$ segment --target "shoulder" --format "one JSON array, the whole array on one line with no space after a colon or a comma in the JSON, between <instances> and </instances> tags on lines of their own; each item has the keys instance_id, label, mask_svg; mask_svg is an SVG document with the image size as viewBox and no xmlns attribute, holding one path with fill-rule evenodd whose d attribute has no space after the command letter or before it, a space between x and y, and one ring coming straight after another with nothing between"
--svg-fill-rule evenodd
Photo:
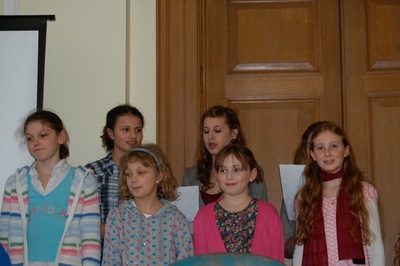
<instances>
[{"instance_id":1,"label":"shoulder","mask_svg":"<svg viewBox=\"0 0 400 266\"><path fill-rule=\"evenodd\" d=\"M116 208L111 208L110 211L109 211L106 219L106 223L115 223L121 220L120 218L124 215L121 214L124 213L123 209L121 206Z\"/></svg>"},{"instance_id":2,"label":"shoulder","mask_svg":"<svg viewBox=\"0 0 400 266\"><path fill-rule=\"evenodd\" d=\"M96 169L100 168L100 169L109 165L112 161L112 157L111 153L108 153L105 157L100 159L86 164L85 167L93 170L96 171Z\"/></svg>"},{"instance_id":3,"label":"shoulder","mask_svg":"<svg viewBox=\"0 0 400 266\"><path fill-rule=\"evenodd\" d=\"M161 202L165 205L161 208L165 211L177 213L179 212L180 214L180 212L177 206L173 204L169 201L164 199L161 199Z\"/></svg>"},{"instance_id":4,"label":"shoulder","mask_svg":"<svg viewBox=\"0 0 400 266\"><path fill-rule=\"evenodd\" d=\"M82 178L85 185L86 186L91 186L97 184L95 179L93 175L91 170L82 166L78 166L76 167L75 168L75 179L76 177L79 182Z\"/></svg>"},{"instance_id":5,"label":"shoulder","mask_svg":"<svg viewBox=\"0 0 400 266\"><path fill-rule=\"evenodd\" d=\"M138 213L138 211L136 208L130 201L126 200L122 202L121 202L120 206L115 208L111 208L109 212L108 217L112 217L116 218L117 217L121 217L125 216L129 213Z\"/></svg>"},{"instance_id":6,"label":"shoulder","mask_svg":"<svg viewBox=\"0 0 400 266\"><path fill-rule=\"evenodd\" d=\"M25 166L16 170L16 173L18 176L22 176L27 175L30 169L30 167L29 166Z\"/></svg>"},{"instance_id":7,"label":"shoulder","mask_svg":"<svg viewBox=\"0 0 400 266\"><path fill-rule=\"evenodd\" d=\"M216 203L214 202L212 202L200 208L195 217L195 219L198 218L206 216L213 215L214 213L214 208Z\"/></svg>"},{"instance_id":8,"label":"shoulder","mask_svg":"<svg viewBox=\"0 0 400 266\"><path fill-rule=\"evenodd\" d=\"M191 166L193 167L186 168L186 169L183 176L183 184L186 185L196 185L200 184L200 182L197 178L197 166Z\"/></svg>"},{"instance_id":9,"label":"shoulder","mask_svg":"<svg viewBox=\"0 0 400 266\"><path fill-rule=\"evenodd\" d=\"M259 207L263 209L263 210L274 211L276 212L276 208L270 203L263 200L257 199L258 203L259 203Z\"/></svg>"},{"instance_id":10,"label":"shoulder","mask_svg":"<svg viewBox=\"0 0 400 266\"><path fill-rule=\"evenodd\" d=\"M366 181L364 181L362 182L364 198L365 203L370 202L368 201L373 200L377 201L378 199L378 194L376 188L370 183Z\"/></svg>"},{"instance_id":11,"label":"shoulder","mask_svg":"<svg viewBox=\"0 0 400 266\"><path fill-rule=\"evenodd\" d=\"M164 199L161 199L161 203L162 202L164 206L162 208L163 211L166 212L179 212L178 207L173 204L169 201Z\"/></svg>"},{"instance_id":12,"label":"shoulder","mask_svg":"<svg viewBox=\"0 0 400 266\"><path fill-rule=\"evenodd\" d=\"M265 182L263 181L258 183L254 182L250 183L250 191L249 193L254 197L260 199L266 200L266 191Z\"/></svg>"},{"instance_id":13,"label":"shoulder","mask_svg":"<svg viewBox=\"0 0 400 266\"><path fill-rule=\"evenodd\" d=\"M184 173L184 177L195 177L197 174L197 166L191 166L193 167L186 168Z\"/></svg>"},{"instance_id":14,"label":"shoulder","mask_svg":"<svg viewBox=\"0 0 400 266\"><path fill-rule=\"evenodd\" d=\"M162 200L162 201L164 205L164 212L165 214L174 216L177 219L184 220L186 221L187 219L185 215L178 209L178 207L165 200Z\"/></svg>"},{"instance_id":15,"label":"shoulder","mask_svg":"<svg viewBox=\"0 0 400 266\"><path fill-rule=\"evenodd\" d=\"M6 181L5 186L5 190L10 190L16 187L17 174L16 176L16 174L12 174L11 177L10 175Z\"/></svg>"},{"instance_id":16,"label":"shoulder","mask_svg":"<svg viewBox=\"0 0 400 266\"><path fill-rule=\"evenodd\" d=\"M24 167L17 169L15 173L8 177L7 181L6 182L6 186L8 186L16 183L18 176L18 181L22 183L26 182L27 181L26 177L27 177L29 171L29 167L28 166L24 166Z\"/></svg>"},{"instance_id":17,"label":"shoulder","mask_svg":"<svg viewBox=\"0 0 400 266\"><path fill-rule=\"evenodd\" d=\"M279 220L279 215L275 207L271 204L267 202L262 200L258 200L260 213L267 213L265 214L276 216Z\"/></svg>"}]
</instances>

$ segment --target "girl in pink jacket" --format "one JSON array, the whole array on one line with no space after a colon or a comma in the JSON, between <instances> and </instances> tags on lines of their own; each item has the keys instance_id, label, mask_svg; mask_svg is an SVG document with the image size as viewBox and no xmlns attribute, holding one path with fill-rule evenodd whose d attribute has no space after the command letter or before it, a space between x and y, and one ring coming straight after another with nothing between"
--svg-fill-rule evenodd
<instances>
[{"instance_id":1,"label":"girl in pink jacket","mask_svg":"<svg viewBox=\"0 0 400 266\"><path fill-rule=\"evenodd\" d=\"M243 146L235 144L230 144L220 151L216 158L214 167L217 173L216 177L223 194L217 202L211 203L201 208L194 219L194 251L196 255L211 253L248 253L264 256L282 262L284 261L284 242L282 226L279 216L275 208L270 204L264 201L252 198L248 192L249 184L262 178L260 169L251 151L247 148Z\"/></svg>"}]
</instances>

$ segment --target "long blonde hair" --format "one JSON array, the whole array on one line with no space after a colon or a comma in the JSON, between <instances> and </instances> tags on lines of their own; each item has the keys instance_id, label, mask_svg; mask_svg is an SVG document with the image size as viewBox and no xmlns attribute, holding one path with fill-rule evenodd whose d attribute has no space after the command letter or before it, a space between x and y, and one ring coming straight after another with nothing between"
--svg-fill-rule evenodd
<instances>
[{"instance_id":1,"label":"long blonde hair","mask_svg":"<svg viewBox=\"0 0 400 266\"><path fill-rule=\"evenodd\" d=\"M312 160L310 156L307 159L304 172L305 178L305 182L303 186L296 196L297 206L298 211L297 220L296 242L303 245L307 240L312 232L314 227L314 212L322 192L322 187L319 175L319 167L316 161ZM356 163L354 156L350 148L350 154L344 160L344 174L343 179L346 185L345 189L349 197L349 210L355 217L357 222L360 226L364 243L368 245L374 236L369 228L369 214L364 202L363 187L362 182L364 178ZM310 150L314 149L314 139L323 132L329 131L341 137L343 143L345 147L350 146L348 139L341 127L331 122L324 122L315 129L310 137Z\"/></svg>"},{"instance_id":2,"label":"long blonde hair","mask_svg":"<svg viewBox=\"0 0 400 266\"><path fill-rule=\"evenodd\" d=\"M134 198L130 192L126 182L126 177L125 172L127 168L129 163L140 162L146 167L152 167L156 173L163 173L163 179L158 183L157 190L157 195L159 199L165 199L171 201L176 200L178 196L177 192L178 184L177 180L173 174L171 170L169 162L159 146L155 144L145 144L133 149L127 153L121 158L120 165L119 192L119 198L120 202Z\"/></svg>"}]
</instances>

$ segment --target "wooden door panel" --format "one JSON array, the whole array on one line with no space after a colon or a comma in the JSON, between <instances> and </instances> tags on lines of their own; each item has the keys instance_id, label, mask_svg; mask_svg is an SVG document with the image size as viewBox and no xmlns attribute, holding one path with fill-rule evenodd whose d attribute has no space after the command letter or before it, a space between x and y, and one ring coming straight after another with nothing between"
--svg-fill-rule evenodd
<instances>
[{"instance_id":1,"label":"wooden door panel","mask_svg":"<svg viewBox=\"0 0 400 266\"><path fill-rule=\"evenodd\" d=\"M368 72L376 70L395 70L400 68L400 50L399 46L400 40L400 6L399 1L393 0L370 0L366 2L367 40L367 66Z\"/></svg>"},{"instance_id":2,"label":"wooden door panel","mask_svg":"<svg viewBox=\"0 0 400 266\"><path fill-rule=\"evenodd\" d=\"M386 257L386 265L391 265L394 257L394 243L400 231L400 210L397 206L400 202L400 196L398 192L400 187L400 155L399 151L400 143L400 125L399 121L400 109L400 2L395 0L356 0L352 1L343 1L343 62L343 90L344 96L345 125L360 167L365 172L366 178L376 186L380 197L379 202Z\"/></svg>"},{"instance_id":3,"label":"wooden door panel","mask_svg":"<svg viewBox=\"0 0 400 266\"><path fill-rule=\"evenodd\" d=\"M400 125L399 121L400 115L400 93L396 96L392 95L378 94L367 96L368 123L367 142L366 146L370 147L368 157L368 174L366 174L367 179L374 184L378 191L381 223L386 255L386 265L390 265L394 257L394 245L400 233L400 210L399 206L400 200L400 196L399 192L400 188Z\"/></svg>"},{"instance_id":4,"label":"wooden door panel","mask_svg":"<svg viewBox=\"0 0 400 266\"><path fill-rule=\"evenodd\" d=\"M317 97L322 97L324 93L324 77L321 75L311 77L308 75L297 75L289 77L287 76L284 77L252 75L231 75L227 74L225 78L225 98L229 99L246 98L248 99L253 98L288 98Z\"/></svg>"},{"instance_id":5,"label":"wooden door panel","mask_svg":"<svg viewBox=\"0 0 400 266\"><path fill-rule=\"evenodd\" d=\"M229 1L227 7L228 25L224 28L227 28L228 54L228 71L233 72L252 72L275 71L279 72L294 71L310 71L314 72L319 71L320 61L316 47L319 42L320 35L317 30L317 19L316 4L311 1L288 2L284 1L279 2L263 1L253 3L242 1Z\"/></svg>"},{"instance_id":6,"label":"wooden door panel","mask_svg":"<svg viewBox=\"0 0 400 266\"><path fill-rule=\"evenodd\" d=\"M299 145L300 141L299 136L301 136L308 125L317 119L318 115L318 100L305 100L303 101L298 100L294 101L259 101L255 102L245 101L232 101L230 105L238 112L241 123L248 147L252 150L258 162L263 169L268 190L268 201L280 210L281 204L282 194L279 170L279 164L289 164L293 163L294 153L294 149Z\"/></svg>"},{"instance_id":7,"label":"wooden door panel","mask_svg":"<svg viewBox=\"0 0 400 266\"><path fill-rule=\"evenodd\" d=\"M206 107L218 104L229 104L238 110L244 133L250 148L254 148L258 159L265 169L269 199L279 211L282 197L278 163L290 163L303 131L311 123L318 119L333 120L341 125L342 113L340 83L340 50L338 1L265 1L205 0L204 12L205 16L204 38L205 58L204 72ZM329 31L329 39L324 35Z\"/></svg>"},{"instance_id":8,"label":"wooden door panel","mask_svg":"<svg viewBox=\"0 0 400 266\"><path fill-rule=\"evenodd\" d=\"M400 207L399 209L400 197L399 195L400 187L400 125L399 121L400 115L400 94L397 98L393 97L373 98L369 99L371 122L370 121L371 135L370 140L372 165L371 166L371 180L378 189L382 231L384 232L384 241L386 249L387 265L391 265L394 255L394 244L397 240L400 229Z\"/></svg>"},{"instance_id":9,"label":"wooden door panel","mask_svg":"<svg viewBox=\"0 0 400 266\"><path fill-rule=\"evenodd\" d=\"M340 83L338 24L326 23L326 29L332 33L329 41L321 42L322 33L321 28L320 6L317 1L256 1L217 1L207 0L205 8L206 23L205 34L206 107L224 102L226 98L236 97L241 93L243 97L260 96L272 97L276 94L278 98L285 95L293 97L310 95L324 97L329 97L330 101L336 106L341 103L340 94L322 89L328 85L336 88ZM323 58L330 64L329 71L324 71L321 67ZM341 117L336 115L334 120L341 122ZM337 10L337 6L333 6L331 12ZM320 48L326 45L326 51ZM333 53L334 57L325 57Z\"/></svg>"}]
</instances>

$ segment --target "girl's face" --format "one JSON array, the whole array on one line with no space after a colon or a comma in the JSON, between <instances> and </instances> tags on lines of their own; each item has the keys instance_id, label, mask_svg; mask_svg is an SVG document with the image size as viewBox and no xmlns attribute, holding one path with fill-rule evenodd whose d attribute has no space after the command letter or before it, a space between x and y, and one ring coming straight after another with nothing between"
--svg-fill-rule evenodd
<instances>
[{"instance_id":1,"label":"girl's face","mask_svg":"<svg viewBox=\"0 0 400 266\"><path fill-rule=\"evenodd\" d=\"M67 135L65 131L63 131L58 134L55 130L51 128L46 124L41 121L34 121L27 124L25 132L26 141L28 150L31 156L38 162L48 162L53 161L55 165L60 159L59 153L60 145L64 144L67 139Z\"/></svg>"},{"instance_id":2,"label":"girl's face","mask_svg":"<svg viewBox=\"0 0 400 266\"><path fill-rule=\"evenodd\" d=\"M330 131L324 131L314 138L313 142L314 146L312 151L311 149L311 155L314 161L316 161L320 168L324 171L328 173L335 173L339 171L342 167L344 162L344 158L349 155L349 146L344 146L342 139L340 136Z\"/></svg>"},{"instance_id":3,"label":"girl's face","mask_svg":"<svg viewBox=\"0 0 400 266\"><path fill-rule=\"evenodd\" d=\"M130 162L127 164L127 168L125 172L126 183L130 192L134 197L136 199L144 199L157 197L157 184L161 181L163 177L161 173L157 173L157 171L151 167L147 167L137 161L135 162Z\"/></svg>"},{"instance_id":4,"label":"girl's face","mask_svg":"<svg viewBox=\"0 0 400 266\"><path fill-rule=\"evenodd\" d=\"M203 126L203 140L207 150L214 158L218 152L226 146L231 143L232 139L235 139L238 133L238 129L231 130L227 124L225 117L208 117L204 119Z\"/></svg>"},{"instance_id":5,"label":"girl's face","mask_svg":"<svg viewBox=\"0 0 400 266\"><path fill-rule=\"evenodd\" d=\"M235 196L248 194L248 187L250 182L254 181L257 175L257 169L244 169L242 164L234 155L230 155L225 158L222 165L219 169L217 173L217 180L221 189L225 194Z\"/></svg>"},{"instance_id":6,"label":"girl's face","mask_svg":"<svg viewBox=\"0 0 400 266\"><path fill-rule=\"evenodd\" d=\"M142 144L143 133L142 131L143 127L142 122L140 118L131 114L126 114L119 117L118 118L115 124L114 130L110 129L107 129L108 134L114 142L114 151L118 153L122 154Z\"/></svg>"}]
</instances>

